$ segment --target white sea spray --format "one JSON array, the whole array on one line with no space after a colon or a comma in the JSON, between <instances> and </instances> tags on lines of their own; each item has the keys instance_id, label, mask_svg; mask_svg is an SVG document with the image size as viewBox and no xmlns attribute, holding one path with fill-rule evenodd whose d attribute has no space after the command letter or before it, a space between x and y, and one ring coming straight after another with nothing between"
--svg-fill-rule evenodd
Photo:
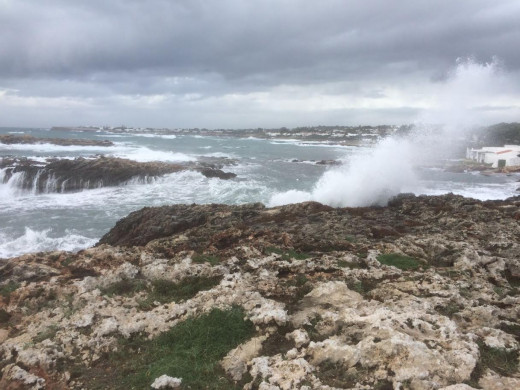
<instances>
[{"instance_id":1,"label":"white sea spray","mask_svg":"<svg viewBox=\"0 0 520 390\"><path fill-rule=\"evenodd\" d=\"M434 96L431 97L431 109L426 110L418 117L413 131L406 136L392 136L381 141L366 153L357 153L344 165L332 168L323 174L310 192L292 190L276 194L270 200L269 205L273 206L309 200L317 201L333 206L352 206L385 205L390 198L402 192L423 192L415 168L436 163L452 152L456 144L473 126L485 124L488 119L488 110L479 110L478 108L507 94L507 76L501 71L498 60L481 64L471 59L457 60L457 65L449 74L446 81L438 85Z\"/></svg>"}]
</instances>

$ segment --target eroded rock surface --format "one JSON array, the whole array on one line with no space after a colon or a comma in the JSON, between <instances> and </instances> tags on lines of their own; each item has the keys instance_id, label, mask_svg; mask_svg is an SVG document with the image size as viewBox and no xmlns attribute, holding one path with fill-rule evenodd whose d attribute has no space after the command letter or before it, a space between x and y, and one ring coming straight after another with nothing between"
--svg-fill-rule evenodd
<instances>
[{"instance_id":1,"label":"eroded rock surface","mask_svg":"<svg viewBox=\"0 0 520 390\"><path fill-rule=\"evenodd\" d=\"M384 207L336 209L312 202L268 209L260 204L237 206L213 205L183 205L141 209L118 222L96 247L76 253L58 252L32 254L10 259L1 264L0 328L5 331L0 349L2 376L0 386L77 389L94 387L93 377L111 369L107 356L123 341L143 337L151 340L186 320L217 309L240 307L256 329L254 336L221 356L222 372L241 389L401 389L426 390L513 389L519 385L520 299L520 198L483 202L452 195L432 197L401 195ZM198 279L214 281L193 295L183 299L155 300L148 286L159 280L178 282ZM78 365L84 368L81 373L71 374Z\"/></svg>"}]
</instances>

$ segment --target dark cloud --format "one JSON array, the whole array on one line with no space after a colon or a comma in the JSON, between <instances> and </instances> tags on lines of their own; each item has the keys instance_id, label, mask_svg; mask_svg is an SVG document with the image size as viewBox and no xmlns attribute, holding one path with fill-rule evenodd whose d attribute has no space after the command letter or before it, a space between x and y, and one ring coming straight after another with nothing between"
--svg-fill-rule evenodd
<instances>
[{"instance_id":1,"label":"dark cloud","mask_svg":"<svg viewBox=\"0 0 520 390\"><path fill-rule=\"evenodd\" d=\"M282 85L319 86L336 83L342 87L329 93L354 93L364 83L372 84L362 94L376 98L386 94L378 88L377 83L399 83L416 80L443 82L457 57L472 57L487 62L494 56L500 57L511 72L520 72L520 53L517 49L520 41L520 3L516 0L499 2L478 0L445 1L407 0L396 2L384 0L349 1L339 0L248 0L181 0L177 1L159 0L91 0L83 2L59 0L2 0L0 5L0 88L14 89L19 96L74 97L99 99L121 95L145 95L166 94L178 96L193 95L216 97L232 93L242 94L264 92Z\"/></svg>"}]
</instances>

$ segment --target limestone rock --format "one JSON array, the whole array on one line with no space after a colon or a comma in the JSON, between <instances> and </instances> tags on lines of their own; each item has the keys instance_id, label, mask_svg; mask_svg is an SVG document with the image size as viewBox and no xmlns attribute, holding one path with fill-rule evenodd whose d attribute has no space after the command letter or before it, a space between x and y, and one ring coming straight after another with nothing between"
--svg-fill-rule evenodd
<instances>
[{"instance_id":1,"label":"limestone rock","mask_svg":"<svg viewBox=\"0 0 520 390\"><path fill-rule=\"evenodd\" d=\"M180 387L181 383L182 383L182 379L172 377L165 375L163 375L155 379L151 386L154 389L161 389L176 388Z\"/></svg>"},{"instance_id":2,"label":"limestone rock","mask_svg":"<svg viewBox=\"0 0 520 390\"><path fill-rule=\"evenodd\" d=\"M228 381L252 379L245 389L368 389L380 387L461 390L471 388L463 382L479 383L483 389L518 388L519 365L509 366L510 378L482 368L482 348L494 348L516 357L520 349L518 335L520 312L519 277L520 197L486 202L450 195L432 197L403 195L392 200L388 207L377 207L336 209L311 202L267 209L260 204L234 206L224 205L180 205L141 209L118 222L98 246L74 254L65 252L36 253L5 260L0 265L0 359L4 367L0 388L25 388L37 386L60 389L88 389L91 372L111 373L118 368L109 366L106 357L123 345L154 338L190 318L197 317L216 308L226 310L238 305L256 330L256 335L229 351L221 361ZM413 257L419 266L407 269L380 264L380 254ZM192 294L181 297L169 293L187 280L202 283ZM373 233L389 225L398 235ZM72 374L76 364L84 368L81 374ZM165 291L154 290L164 281Z\"/></svg>"},{"instance_id":3,"label":"limestone rock","mask_svg":"<svg viewBox=\"0 0 520 390\"><path fill-rule=\"evenodd\" d=\"M223 358L221 364L227 374L231 376L233 380L238 381L242 379L243 374L247 372L247 365L250 360L258 355L262 347L262 342L266 340L266 336L253 337L254 338L232 350Z\"/></svg>"}]
</instances>

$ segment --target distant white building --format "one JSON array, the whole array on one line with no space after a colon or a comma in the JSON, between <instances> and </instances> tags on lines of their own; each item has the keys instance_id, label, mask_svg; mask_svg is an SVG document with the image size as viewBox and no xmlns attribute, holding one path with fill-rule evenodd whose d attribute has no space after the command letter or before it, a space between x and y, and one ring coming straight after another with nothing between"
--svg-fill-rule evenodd
<instances>
[{"instance_id":1,"label":"distant white building","mask_svg":"<svg viewBox=\"0 0 520 390\"><path fill-rule=\"evenodd\" d=\"M467 148L466 158L480 163L491 164L493 168L498 168L510 166L520 166L520 145L505 145L502 147L484 147L480 149L473 149Z\"/></svg>"}]
</instances>

